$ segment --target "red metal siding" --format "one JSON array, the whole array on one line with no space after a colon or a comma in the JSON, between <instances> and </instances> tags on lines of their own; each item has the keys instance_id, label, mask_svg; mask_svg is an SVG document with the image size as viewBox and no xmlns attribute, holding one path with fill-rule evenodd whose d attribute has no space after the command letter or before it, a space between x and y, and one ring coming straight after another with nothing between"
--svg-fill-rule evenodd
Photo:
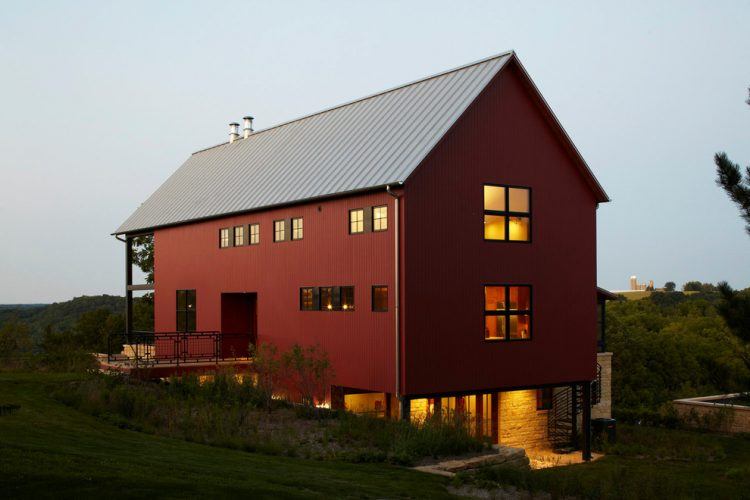
<instances>
[{"instance_id":1,"label":"red metal siding","mask_svg":"<svg viewBox=\"0 0 750 500\"><path fill-rule=\"evenodd\" d=\"M409 306L405 316L405 394L420 394L502 388L588 380L595 378L596 320L596 271L595 198L559 137L525 87L518 68L511 66L496 77L404 186L409 209L405 219L405 299ZM533 288L533 314L532 341L484 342L483 283L531 284ZM532 187L532 243L483 242L483 187L484 182Z\"/></svg>"},{"instance_id":2,"label":"red metal siding","mask_svg":"<svg viewBox=\"0 0 750 500\"><path fill-rule=\"evenodd\" d=\"M259 342L272 342L283 349L295 342L306 344L320 343L333 361L337 385L392 393L395 379L394 361L393 270L394 263L393 198L383 192L302 205L157 230L155 236L155 324L157 332L175 331L175 289L193 289L197 291L197 330L222 330L221 293L257 293L257 333ZM352 312L316 312L299 310L299 288L305 286L336 286L354 285L356 310ZM348 209L385 204L389 206L389 227L387 231L348 235ZM219 249L219 228L260 222L260 245ZM304 217L304 239L299 241L273 242L273 220ZM375 284L389 285L389 312L371 312L371 287Z\"/></svg>"}]
</instances>

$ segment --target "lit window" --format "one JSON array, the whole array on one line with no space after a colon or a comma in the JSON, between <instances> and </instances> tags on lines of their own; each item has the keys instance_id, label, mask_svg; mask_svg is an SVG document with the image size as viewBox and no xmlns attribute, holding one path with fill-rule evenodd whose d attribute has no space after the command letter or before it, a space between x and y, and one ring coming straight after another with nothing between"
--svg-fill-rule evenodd
<instances>
[{"instance_id":1,"label":"lit window","mask_svg":"<svg viewBox=\"0 0 750 500\"><path fill-rule=\"evenodd\" d=\"M220 248L226 248L230 246L230 229L228 228L223 228L221 229L220 230Z\"/></svg>"},{"instance_id":2,"label":"lit window","mask_svg":"<svg viewBox=\"0 0 750 500\"><path fill-rule=\"evenodd\" d=\"M285 240L285 220L275 220L274 223L274 242L280 242Z\"/></svg>"},{"instance_id":3,"label":"lit window","mask_svg":"<svg viewBox=\"0 0 750 500\"><path fill-rule=\"evenodd\" d=\"M350 234L364 233L364 210L362 209L349 210L349 230Z\"/></svg>"},{"instance_id":4,"label":"lit window","mask_svg":"<svg viewBox=\"0 0 750 500\"><path fill-rule=\"evenodd\" d=\"M315 289L312 287L304 287L300 289L300 309L305 311L316 310L317 308L315 305Z\"/></svg>"},{"instance_id":5,"label":"lit window","mask_svg":"<svg viewBox=\"0 0 750 500\"><path fill-rule=\"evenodd\" d=\"M491 285L484 287L485 297L484 315L485 319L485 340L527 340L531 338L531 286L524 286Z\"/></svg>"},{"instance_id":6,"label":"lit window","mask_svg":"<svg viewBox=\"0 0 750 500\"><path fill-rule=\"evenodd\" d=\"M372 310L376 312L386 312L388 309L388 287L386 286L377 285L372 287Z\"/></svg>"},{"instance_id":7,"label":"lit window","mask_svg":"<svg viewBox=\"0 0 750 500\"><path fill-rule=\"evenodd\" d=\"M354 296L354 286L341 286L340 289L340 296L341 310L348 311L354 311L355 307Z\"/></svg>"},{"instance_id":8,"label":"lit window","mask_svg":"<svg viewBox=\"0 0 750 500\"><path fill-rule=\"evenodd\" d=\"M196 329L196 290L176 290L176 331L181 332L194 332Z\"/></svg>"},{"instance_id":9,"label":"lit window","mask_svg":"<svg viewBox=\"0 0 750 500\"><path fill-rule=\"evenodd\" d=\"M299 240L303 239L303 218L292 218L292 240Z\"/></svg>"},{"instance_id":10,"label":"lit window","mask_svg":"<svg viewBox=\"0 0 750 500\"><path fill-rule=\"evenodd\" d=\"M484 185L484 239L498 241L522 241L527 242L531 240L530 227L531 223L530 194L530 188Z\"/></svg>"},{"instance_id":11,"label":"lit window","mask_svg":"<svg viewBox=\"0 0 750 500\"><path fill-rule=\"evenodd\" d=\"M388 223L387 216L387 206L378 206L373 208L373 231L383 231L387 230Z\"/></svg>"},{"instance_id":12,"label":"lit window","mask_svg":"<svg viewBox=\"0 0 750 500\"><path fill-rule=\"evenodd\" d=\"M259 224L255 223L256 224L250 224L249 229L249 243L252 245L259 244L260 233L259 228Z\"/></svg>"},{"instance_id":13,"label":"lit window","mask_svg":"<svg viewBox=\"0 0 750 500\"><path fill-rule=\"evenodd\" d=\"M334 306L333 287L320 287L320 310L333 310Z\"/></svg>"},{"instance_id":14,"label":"lit window","mask_svg":"<svg viewBox=\"0 0 750 500\"><path fill-rule=\"evenodd\" d=\"M243 246L244 244L244 226L235 226L234 229L234 246Z\"/></svg>"}]
</instances>

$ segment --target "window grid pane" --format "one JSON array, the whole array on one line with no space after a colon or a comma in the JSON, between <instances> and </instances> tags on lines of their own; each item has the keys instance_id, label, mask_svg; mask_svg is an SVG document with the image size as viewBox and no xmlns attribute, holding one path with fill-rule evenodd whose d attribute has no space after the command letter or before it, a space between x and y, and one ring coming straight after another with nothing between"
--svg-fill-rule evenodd
<instances>
[{"instance_id":1,"label":"window grid pane","mask_svg":"<svg viewBox=\"0 0 750 500\"><path fill-rule=\"evenodd\" d=\"M349 211L350 217L350 233L354 234L364 232L364 209L357 209Z\"/></svg>"},{"instance_id":2,"label":"window grid pane","mask_svg":"<svg viewBox=\"0 0 750 500\"><path fill-rule=\"evenodd\" d=\"M313 288L307 287L309 288L301 288L301 310L313 310Z\"/></svg>"},{"instance_id":3,"label":"window grid pane","mask_svg":"<svg viewBox=\"0 0 750 500\"><path fill-rule=\"evenodd\" d=\"M387 206L373 207L373 231L382 231L387 230Z\"/></svg>"},{"instance_id":4,"label":"window grid pane","mask_svg":"<svg viewBox=\"0 0 750 500\"><path fill-rule=\"evenodd\" d=\"M284 220L274 221L274 242L285 241L285 224Z\"/></svg>"},{"instance_id":5,"label":"window grid pane","mask_svg":"<svg viewBox=\"0 0 750 500\"><path fill-rule=\"evenodd\" d=\"M227 228L222 228L224 229L220 229L220 246L221 248L225 248L229 246L229 229Z\"/></svg>"},{"instance_id":6,"label":"window grid pane","mask_svg":"<svg viewBox=\"0 0 750 500\"><path fill-rule=\"evenodd\" d=\"M530 188L484 185L484 240L527 242L531 241L531 205Z\"/></svg>"},{"instance_id":7,"label":"window grid pane","mask_svg":"<svg viewBox=\"0 0 750 500\"><path fill-rule=\"evenodd\" d=\"M244 243L244 226L238 226L234 227L234 246L242 246Z\"/></svg>"},{"instance_id":8,"label":"window grid pane","mask_svg":"<svg viewBox=\"0 0 750 500\"><path fill-rule=\"evenodd\" d=\"M531 316L532 310L530 286L508 285L488 285L484 287L485 299L485 340L531 340Z\"/></svg>"},{"instance_id":9,"label":"window grid pane","mask_svg":"<svg viewBox=\"0 0 750 500\"><path fill-rule=\"evenodd\" d=\"M303 238L303 218L296 218L292 220L292 240L299 240Z\"/></svg>"},{"instance_id":10,"label":"window grid pane","mask_svg":"<svg viewBox=\"0 0 750 500\"><path fill-rule=\"evenodd\" d=\"M259 224L251 224L250 227L250 244L258 244L259 242Z\"/></svg>"}]
</instances>

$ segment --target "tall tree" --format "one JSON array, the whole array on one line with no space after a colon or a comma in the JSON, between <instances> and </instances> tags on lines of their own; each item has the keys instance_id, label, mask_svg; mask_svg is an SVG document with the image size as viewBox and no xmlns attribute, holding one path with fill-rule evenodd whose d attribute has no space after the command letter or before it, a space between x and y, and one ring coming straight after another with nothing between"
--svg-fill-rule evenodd
<instances>
[{"instance_id":1,"label":"tall tree","mask_svg":"<svg viewBox=\"0 0 750 500\"><path fill-rule=\"evenodd\" d=\"M717 309L720 314L724 319L728 327L741 344L741 348L739 354L746 366L750 369L750 289L743 291L738 291L734 290L725 282L718 283L718 288L723 300L718 304Z\"/></svg>"},{"instance_id":2,"label":"tall tree","mask_svg":"<svg viewBox=\"0 0 750 500\"><path fill-rule=\"evenodd\" d=\"M717 184L723 188L733 202L738 206L741 216L746 223L746 231L750 236L750 166L745 167L744 176L740 165L731 161L725 152L720 152L715 155L714 161L716 165L717 177ZM750 96L745 103L750 104ZM750 87L747 92L750 94Z\"/></svg>"}]
</instances>

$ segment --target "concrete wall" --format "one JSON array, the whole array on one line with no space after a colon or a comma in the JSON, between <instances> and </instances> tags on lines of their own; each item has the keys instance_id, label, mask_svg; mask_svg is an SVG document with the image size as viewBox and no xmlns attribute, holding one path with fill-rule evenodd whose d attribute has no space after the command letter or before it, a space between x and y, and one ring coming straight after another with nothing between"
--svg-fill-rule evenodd
<instances>
[{"instance_id":1,"label":"concrete wall","mask_svg":"<svg viewBox=\"0 0 750 500\"><path fill-rule=\"evenodd\" d=\"M592 407L591 418L611 418L612 414L612 392L611 388L612 372L612 352L597 353L597 363L602 367L602 379L601 398L600 402Z\"/></svg>"},{"instance_id":2,"label":"concrete wall","mask_svg":"<svg viewBox=\"0 0 750 500\"><path fill-rule=\"evenodd\" d=\"M734 406L712 403L713 399L723 399L731 395L720 395L707 397L677 400L673 402L674 407L684 423L690 426L705 428L716 431L735 433L750 433L750 407L744 406Z\"/></svg>"},{"instance_id":3,"label":"concrete wall","mask_svg":"<svg viewBox=\"0 0 750 500\"><path fill-rule=\"evenodd\" d=\"M531 390L524 390L501 392L499 400L499 444L514 447L533 448L548 447L548 410L537 410L537 390Z\"/></svg>"}]
</instances>

